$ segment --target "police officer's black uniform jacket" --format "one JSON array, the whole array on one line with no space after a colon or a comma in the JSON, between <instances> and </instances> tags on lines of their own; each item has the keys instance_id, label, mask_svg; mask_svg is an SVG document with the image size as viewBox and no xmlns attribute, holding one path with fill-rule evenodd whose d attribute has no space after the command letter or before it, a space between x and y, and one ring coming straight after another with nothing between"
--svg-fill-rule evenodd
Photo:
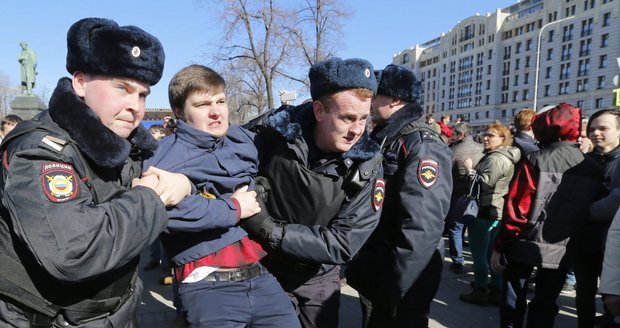
<instances>
[{"instance_id":1,"label":"police officer's black uniform jacket","mask_svg":"<svg viewBox=\"0 0 620 328\"><path fill-rule=\"evenodd\" d=\"M267 209L274 219L284 222L273 229L269 243L288 263L325 264L343 264L350 260L358 251L377 225L381 208L373 206L373 194L378 180L382 181L381 157L378 144L371 140L365 132L357 143L346 153L328 154L319 151L314 142L314 130L315 120L311 102L295 107L282 107L268 116L263 125L256 128L260 161L259 174L268 178L271 188Z\"/></svg>"},{"instance_id":2,"label":"police officer's black uniform jacket","mask_svg":"<svg viewBox=\"0 0 620 328\"><path fill-rule=\"evenodd\" d=\"M386 194L380 224L357 256L350 264L347 271L347 283L374 302L388 301L391 305L402 298L428 264L440 244L445 218L449 210L452 187L451 164L452 152L436 133L425 123L421 107L413 102L396 111L388 120L385 125L376 127L370 136L375 140L383 143L384 167L386 182Z\"/></svg>"},{"instance_id":3,"label":"police officer's black uniform jacket","mask_svg":"<svg viewBox=\"0 0 620 328\"><path fill-rule=\"evenodd\" d=\"M108 327L107 320L114 323L114 327L132 327L130 317L134 314L139 301L141 285L135 274L140 252L155 240L168 222L164 205L155 192L145 187L130 188L132 179L141 176L141 158L151 155L157 145L147 131L140 127L134 131L129 141L120 137L100 123L92 110L74 93L69 79L62 78L50 99L50 109L19 125L7 137L2 145L2 199L0 227L0 253L3 267L0 271L0 321L16 322L22 313L7 311L7 302L25 310L30 318L36 313L35 321L44 322L44 317L54 316L54 311L63 311L55 320L69 320L69 326L93 316L107 317L77 327Z\"/></svg>"}]
</instances>

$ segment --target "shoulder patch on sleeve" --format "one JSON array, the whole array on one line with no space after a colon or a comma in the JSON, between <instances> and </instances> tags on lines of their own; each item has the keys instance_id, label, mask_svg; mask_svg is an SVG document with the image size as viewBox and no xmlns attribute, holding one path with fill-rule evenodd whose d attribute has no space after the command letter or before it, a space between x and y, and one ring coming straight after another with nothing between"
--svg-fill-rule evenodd
<instances>
[{"instance_id":1,"label":"shoulder patch on sleeve","mask_svg":"<svg viewBox=\"0 0 620 328\"><path fill-rule=\"evenodd\" d=\"M78 193L78 178L72 165L59 162L47 162L42 165L41 181L42 183L44 193L50 201L57 203L64 202L75 198Z\"/></svg>"},{"instance_id":2,"label":"shoulder patch on sleeve","mask_svg":"<svg viewBox=\"0 0 620 328\"><path fill-rule=\"evenodd\" d=\"M436 182L438 177L438 161L431 159L421 159L419 163L418 170L418 177L419 181L424 188L428 189L433 186Z\"/></svg>"},{"instance_id":3,"label":"shoulder patch on sleeve","mask_svg":"<svg viewBox=\"0 0 620 328\"><path fill-rule=\"evenodd\" d=\"M377 211L382 208L385 196L385 181L381 178L377 178L374 185L373 194L373 206L375 210L376 211Z\"/></svg>"}]
</instances>

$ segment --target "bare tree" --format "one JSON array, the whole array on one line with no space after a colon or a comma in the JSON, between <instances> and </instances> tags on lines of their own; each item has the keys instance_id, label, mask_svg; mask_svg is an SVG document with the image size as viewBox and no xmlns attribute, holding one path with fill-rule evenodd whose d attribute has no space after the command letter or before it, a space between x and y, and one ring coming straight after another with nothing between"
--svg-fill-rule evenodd
<instances>
[{"instance_id":1,"label":"bare tree","mask_svg":"<svg viewBox=\"0 0 620 328\"><path fill-rule=\"evenodd\" d=\"M304 65L308 67L319 61L332 57L343 43L335 41L341 34L343 22L350 16L350 11L338 0L302 0L305 4L303 8L296 12L296 25L290 29L294 37L294 46L299 52L295 59L303 58ZM309 82L306 77L298 78L290 75L283 71L277 71L282 75L290 79L303 84L309 88Z\"/></svg>"},{"instance_id":2,"label":"bare tree","mask_svg":"<svg viewBox=\"0 0 620 328\"><path fill-rule=\"evenodd\" d=\"M225 23L225 36L220 46L220 52L215 57L217 62L227 62L242 61L245 66L248 61L254 66L254 71L258 73L243 77L245 82L253 87L264 86L264 90L267 100L267 107L258 109L260 113L274 106L274 98L273 85L277 75L277 69L282 63L287 54L291 40L290 33L282 27L289 25L291 13L280 7L276 7L273 0L250 1L246 0L226 0L226 5L223 11L223 19ZM227 67L239 67L234 64ZM247 81L256 78L261 80Z\"/></svg>"},{"instance_id":3,"label":"bare tree","mask_svg":"<svg viewBox=\"0 0 620 328\"><path fill-rule=\"evenodd\" d=\"M3 116L7 114L11 111L10 104L13 99L20 93L20 87L16 85L12 85L10 79L7 75L0 71L0 112Z\"/></svg>"},{"instance_id":4,"label":"bare tree","mask_svg":"<svg viewBox=\"0 0 620 328\"><path fill-rule=\"evenodd\" d=\"M214 6L222 5L221 26L225 32L216 52L208 55L213 65L219 67L227 81L229 92L229 104L234 118L242 120L262 113L266 110L274 107L277 94L274 90L274 86L292 82L307 90L309 84L306 77L309 66L333 55L342 42L335 41L335 37L340 31L343 21L348 15L339 0L297 0L293 2L280 0L225 0L223 1L211 1Z\"/></svg>"}]
</instances>

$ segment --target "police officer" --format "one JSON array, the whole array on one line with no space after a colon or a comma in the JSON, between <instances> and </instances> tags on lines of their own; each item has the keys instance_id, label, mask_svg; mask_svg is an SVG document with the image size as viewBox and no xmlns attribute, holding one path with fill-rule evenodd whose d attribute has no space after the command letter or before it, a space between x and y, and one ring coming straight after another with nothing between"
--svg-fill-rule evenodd
<instances>
[{"instance_id":1,"label":"police officer","mask_svg":"<svg viewBox=\"0 0 620 328\"><path fill-rule=\"evenodd\" d=\"M176 204L192 190L186 176L150 168L140 180L142 159L151 155L157 144L140 123L145 111L144 101L152 85L158 82L163 70L164 54L161 44L155 37L134 26L120 26L108 19L87 18L74 23L68 32L67 68L73 79L61 78L50 99L49 109L18 125L2 144L0 227L0 327L135 327L135 315L143 286L137 276L137 266L140 252L154 241L167 224L166 206Z\"/></svg>"},{"instance_id":2,"label":"police officer","mask_svg":"<svg viewBox=\"0 0 620 328\"><path fill-rule=\"evenodd\" d=\"M425 122L421 106L416 102L421 86L411 71L401 66L389 65L384 70L376 72L379 82L377 94L372 104L372 119L377 124L370 137L383 145L384 166L386 183L384 208L379 225L347 270L347 282L360 293L364 327L427 327L430 304L439 286L442 264L443 243L441 237L445 218L449 209L452 186L451 169L451 151L436 132Z\"/></svg>"},{"instance_id":3,"label":"police officer","mask_svg":"<svg viewBox=\"0 0 620 328\"><path fill-rule=\"evenodd\" d=\"M365 131L370 112L371 101L377 85L371 64L365 60L332 58L314 65L309 70L312 101L295 107L283 106L257 123L260 162L259 173L268 179L269 185L261 184L268 194L268 203L257 216L245 220L242 225L253 237L265 241L270 247L271 253L262 261L276 277L290 297L298 312L303 327L337 327L340 290L340 264L346 263L356 254L378 223L382 201L383 186L380 149Z\"/></svg>"}]
</instances>

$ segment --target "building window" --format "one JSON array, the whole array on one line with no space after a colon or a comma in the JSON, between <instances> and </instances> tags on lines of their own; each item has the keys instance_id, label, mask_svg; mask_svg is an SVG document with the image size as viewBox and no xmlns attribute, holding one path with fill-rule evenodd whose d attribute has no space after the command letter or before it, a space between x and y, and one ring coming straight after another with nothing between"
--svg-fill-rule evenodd
<instances>
[{"instance_id":1,"label":"building window","mask_svg":"<svg viewBox=\"0 0 620 328\"><path fill-rule=\"evenodd\" d=\"M515 53L518 54L521 52L522 44L521 42L518 42L516 45Z\"/></svg>"},{"instance_id":2,"label":"building window","mask_svg":"<svg viewBox=\"0 0 620 328\"><path fill-rule=\"evenodd\" d=\"M560 95L567 94L569 91L569 82L561 82L559 85L559 93Z\"/></svg>"},{"instance_id":3,"label":"building window","mask_svg":"<svg viewBox=\"0 0 620 328\"><path fill-rule=\"evenodd\" d=\"M529 73L525 73L524 78L524 84L528 84L529 82Z\"/></svg>"},{"instance_id":4,"label":"building window","mask_svg":"<svg viewBox=\"0 0 620 328\"><path fill-rule=\"evenodd\" d=\"M561 79L568 79L570 76L570 63L565 63L567 64L561 64L560 80Z\"/></svg>"},{"instance_id":5,"label":"building window","mask_svg":"<svg viewBox=\"0 0 620 328\"><path fill-rule=\"evenodd\" d=\"M519 75L515 75L514 80L513 86L518 86L519 84Z\"/></svg>"},{"instance_id":6,"label":"building window","mask_svg":"<svg viewBox=\"0 0 620 328\"><path fill-rule=\"evenodd\" d=\"M522 100L524 101L529 99L529 89L526 89L522 91Z\"/></svg>"},{"instance_id":7,"label":"building window","mask_svg":"<svg viewBox=\"0 0 620 328\"><path fill-rule=\"evenodd\" d=\"M490 101L490 95L486 95L485 98L486 105L489 105Z\"/></svg>"},{"instance_id":8,"label":"building window","mask_svg":"<svg viewBox=\"0 0 620 328\"><path fill-rule=\"evenodd\" d=\"M520 63L520 59L518 58L516 59L515 60L515 70L519 69Z\"/></svg>"},{"instance_id":9,"label":"building window","mask_svg":"<svg viewBox=\"0 0 620 328\"><path fill-rule=\"evenodd\" d=\"M551 49L547 49L547 58L548 62L550 60L552 60L553 52L553 48L549 48Z\"/></svg>"},{"instance_id":10,"label":"building window","mask_svg":"<svg viewBox=\"0 0 620 328\"><path fill-rule=\"evenodd\" d=\"M487 120L490 116L490 115L489 111L486 111L485 114L485 118L487 118Z\"/></svg>"},{"instance_id":11,"label":"building window","mask_svg":"<svg viewBox=\"0 0 620 328\"><path fill-rule=\"evenodd\" d=\"M603 21L602 25L603 27L608 26L610 25L611 17L611 12L608 12L603 14Z\"/></svg>"},{"instance_id":12,"label":"building window","mask_svg":"<svg viewBox=\"0 0 620 328\"><path fill-rule=\"evenodd\" d=\"M591 46L592 42L592 39L588 38L587 40L581 40L580 43L580 57L590 55Z\"/></svg>"},{"instance_id":13,"label":"building window","mask_svg":"<svg viewBox=\"0 0 620 328\"><path fill-rule=\"evenodd\" d=\"M576 92L582 92L587 91L588 87L588 79L585 79L581 80L577 80L577 88Z\"/></svg>"},{"instance_id":14,"label":"building window","mask_svg":"<svg viewBox=\"0 0 620 328\"><path fill-rule=\"evenodd\" d=\"M553 42L554 36L554 30L550 30L548 33L548 40L549 44L551 42Z\"/></svg>"},{"instance_id":15,"label":"building window","mask_svg":"<svg viewBox=\"0 0 620 328\"><path fill-rule=\"evenodd\" d=\"M527 41L526 39L526 43L525 50L528 51L532 50L532 39L528 39Z\"/></svg>"},{"instance_id":16,"label":"building window","mask_svg":"<svg viewBox=\"0 0 620 328\"><path fill-rule=\"evenodd\" d=\"M588 18L590 19L584 20L583 19L582 24L581 29L582 27L581 33L581 37L587 36L591 34L592 30L593 18Z\"/></svg>"},{"instance_id":17,"label":"building window","mask_svg":"<svg viewBox=\"0 0 620 328\"><path fill-rule=\"evenodd\" d=\"M562 42L566 42L572 40L573 37L574 25L572 24L569 25L564 27L563 30L563 35Z\"/></svg>"},{"instance_id":18,"label":"building window","mask_svg":"<svg viewBox=\"0 0 620 328\"><path fill-rule=\"evenodd\" d=\"M605 82L605 76L600 76L598 77L597 88L600 89L604 88Z\"/></svg>"},{"instance_id":19,"label":"building window","mask_svg":"<svg viewBox=\"0 0 620 328\"><path fill-rule=\"evenodd\" d=\"M609 34L603 34L601 37L601 48L607 47L609 44Z\"/></svg>"},{"instance_id":20,"label":"building window","mask_svg":"<svg viewBox=\"0 0 620 328\"><path fill-rule=\"evenodd\" d=\"M603 107L603 98L597 98L595 101L595 108L598 109Z\"/></svg>"},{"instance_id":21,"label":"building window","mask_svg":"<svg viewBox=\"0 0 620 328\"><path fill-rule=\"evenodd\" d=\"M590 59L587 59L583 60L579 60L578 64L579 66L578 72L578 76L585 76L589 74L590 66Z\"/></svg>"},{"instance_id":22,"label":"building window","mask_svg":"<svg viewBox=\"0 0 620 328\"><path fill-rule=\"evenodd\" d=\"M530 58L531 58L530 56L526 56L525 59L525 66L526 68L530 67Z\"/></svg>"},{"instance_id":23,"label":"building window","mask_svg":"<svg viewBox=\"0 0 620 328\"><path fill-rule=\"evenodd\" d=\"M607 66L607 55L601 55L599 59L599 68L606 68Z\"/></svg>"},{"instance_id":24,"label":"building window","mask_svg":"<svg viewBox=\"0 0 620 328\"><path fill-rule=\"evenodd\" d=\"M550 87L552 86L548 85L545 85L544 88L544 96L550 96Z\"/></svg>"},{"instance_id":25,"label":"building window","mask_svg":"<svg viewBox=\"0 0 620 328\"><path fill-rule=\"evenodd\" d=\"M576 107L583 109L584 101L582 100L578 100L576 103Z\"/></svg>"},{"instance_id":26,"label":"building window","mask_svg":"<svg viewBox=\"0 0 620 328\"><path fill-rule=\"evenodd\" d=\"M551 66L547 67L546 68L546 73L545 78L547 79L551 78L551 74L552 68Z\"/></svg>"},{"instance_id":27,"label":"building window","mask_svg":"<svg viewBox=\"0 0 620 328\"><path fill-rule=\"evenodd\" d=\"M562 48L562 52L561 59L562 61L569 60L571 59L572 51L572 43L568 43L570 44L563 45Z\"/></svg>"}]
</instances>

